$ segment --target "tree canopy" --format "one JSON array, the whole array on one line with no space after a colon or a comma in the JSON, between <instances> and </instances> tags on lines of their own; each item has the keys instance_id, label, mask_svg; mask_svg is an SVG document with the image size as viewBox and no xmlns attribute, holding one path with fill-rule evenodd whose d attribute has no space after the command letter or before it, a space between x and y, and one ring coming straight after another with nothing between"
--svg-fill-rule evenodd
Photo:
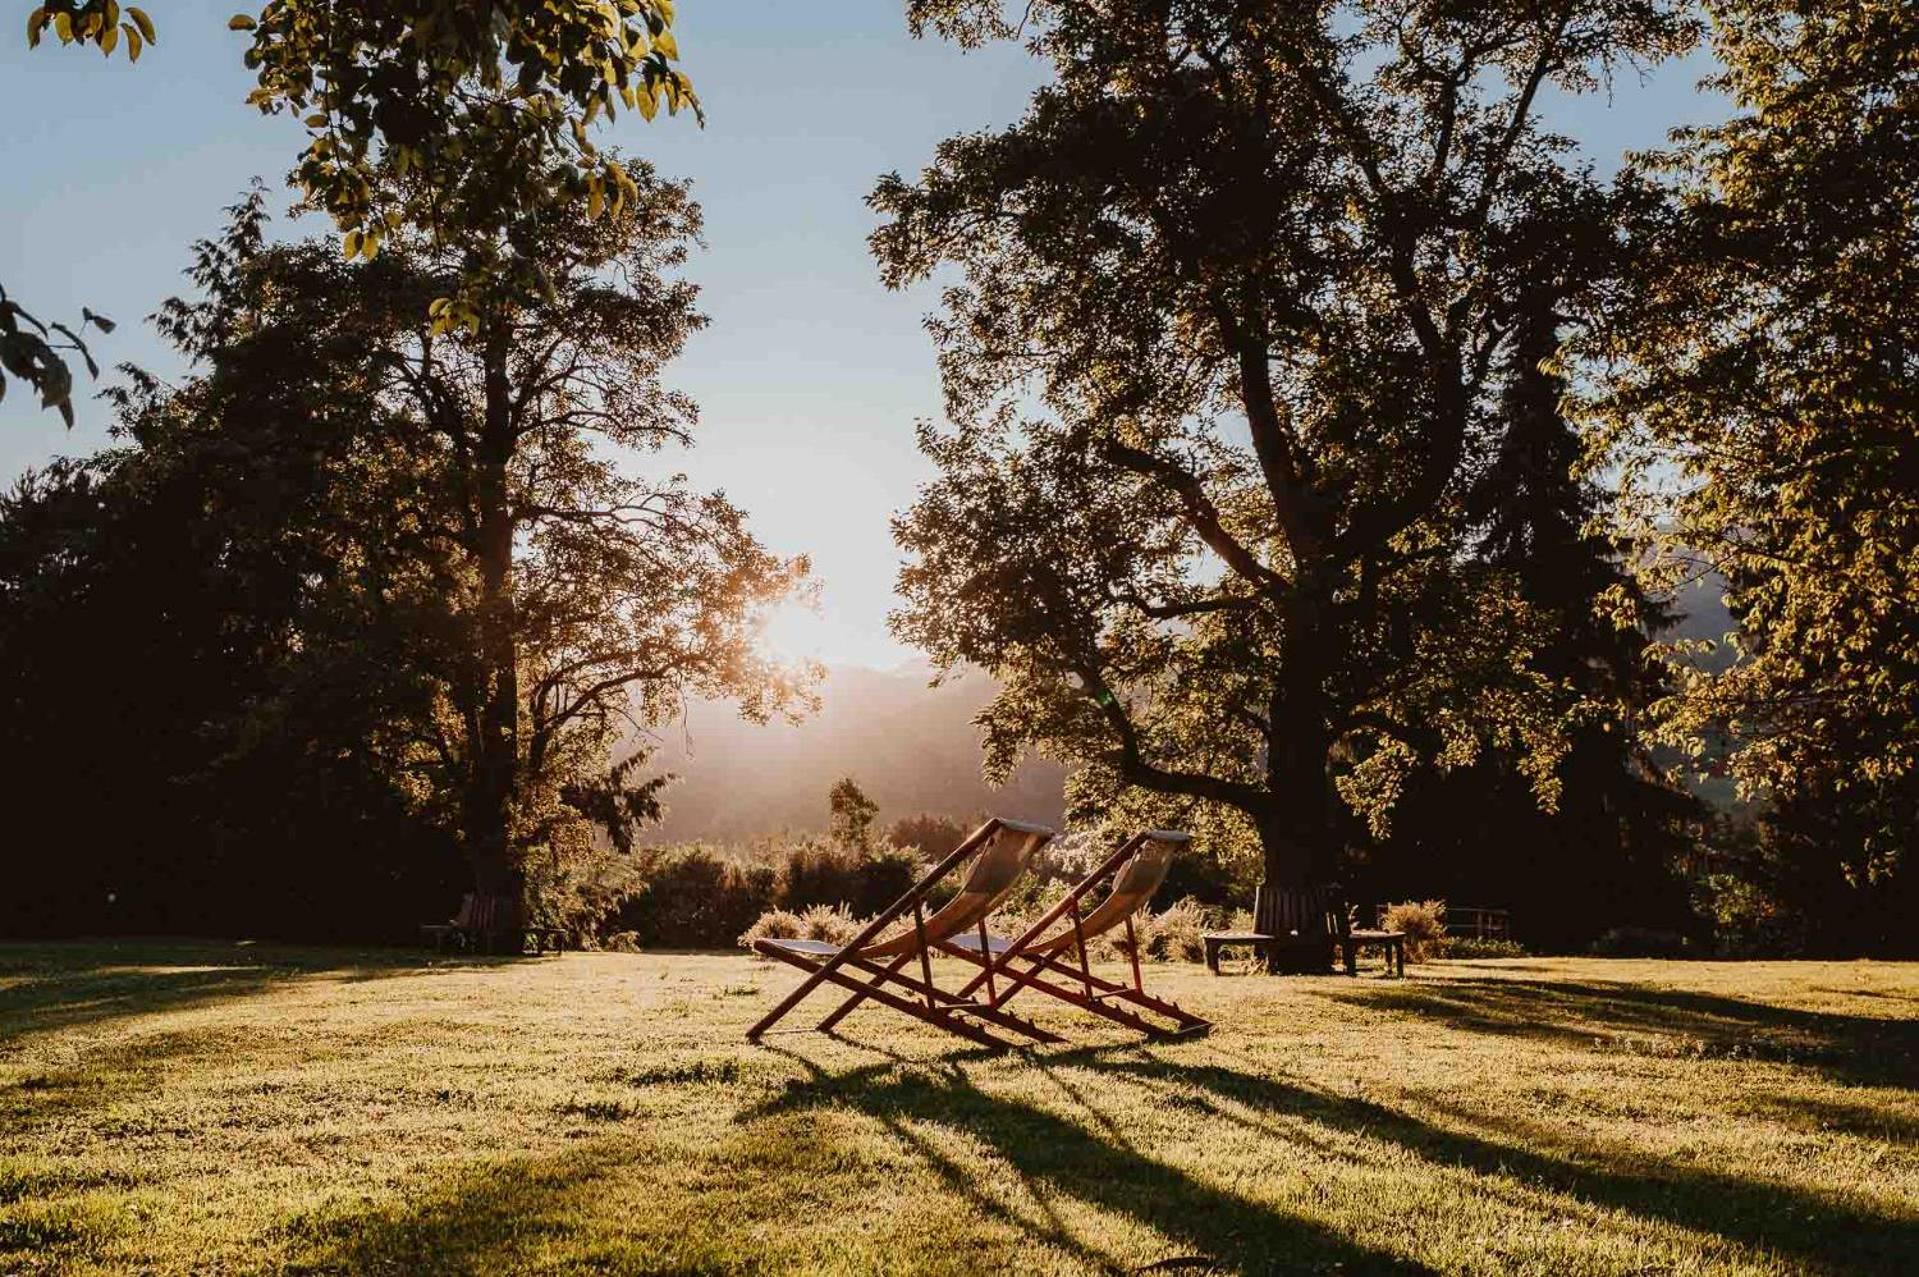
<instances>
[{"instance_id":1,"label":"tree canopy","mask_svg":"<svg viewBox=\"0 0 1919 1277\"><path fill-rule=\"evenodd\" d=\"M1736 109L1724 123L1681 131L1677 146L1644 162L1670 189L1673 201L1640 230L1648 257L1615 327L1595 334L1589 349L1610 374L1592 408L1627 475L1622 518L1650 544L1640 561L1659 585L1708 573L1725 581L1738 659L1729 665L1689 668L1663 719L1666 739L1687 749L1729 739L1733 772L1745 792L1808 824L1807 840L1863 886L1891 874L1910 847L1919 811L1919 356L1911 299L1919 285L1919 142L1911 125L1919 97L1919 15L1903 4L1804 4L1743 0L1710 5L1722 89Z\"/></svg>"},{"instance_id":2,"label":"tree canopy","mask_svg":"<svg viewBox=\"0 0 1919 1277\"><path fill-rule=\"evenodd\" d=\"M1593 710L1534 656L1551 643L1551 623L1495 564L1470 554L1485 518L1479 494L1513 425L1504 390L1614 283L1623 267L1615 227L1640 190L1599 184L1538 121L1542 91L1591 89L1617 69L1684 50L1696 32L1682 4L1288 5L1112 2L1025 5L1019 32L1057 72L1012 129L948 139L919 179L886 178L872 199L888 220L873 240L888 282L899 285L958 266L933 327L954 429L921 428L941 476L897 525L909 554L897 629L944 664L981 663L1008 684L986 720L989 754L1000 768L1031 747L1084 763L1078 784L1087 804L1149 793L1245 821L1263 846L1270 879L1307 880L1328 870L1341 838L1340 799L1379 824L1415 764L1461 765L1489 746L1515 750L1548 803L1569 729ZM1013 33L995 4L929 1L911 6L914 22L970 41Z\"/></svg>"}]
</instances>

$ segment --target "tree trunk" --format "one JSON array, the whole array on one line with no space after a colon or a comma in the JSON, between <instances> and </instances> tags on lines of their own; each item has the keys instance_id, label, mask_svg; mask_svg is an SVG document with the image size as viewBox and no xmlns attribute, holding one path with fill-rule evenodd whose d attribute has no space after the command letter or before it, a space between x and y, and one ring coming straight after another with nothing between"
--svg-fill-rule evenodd
<instances>
[{"instance_id":1,"label":"tree trunk","mask_svg":"<svg viewBox=\"0 0 1919 1277\"><path fill-rule=\"evenodd\" d=\"M1291 607L1278 678L1268 708L1272 732L1266 759L1266 788L1271 798L1257 822L1264 860L1263 893L1300 892L1325 885L1337 861L1339 838L1336 800L1327 768L1332 744L1331 706L1325 691L1326 655L1330 650L1320 634L1320 621L1330 610L1303 599ZM1326 972L1331 968L1332 938L1316 933L1272 951L1270 970L1293 972Z\"/></svg>"},{"instance_id":2,"label":"tree trunk","mask_svg":"<svg viewBox=\"0 0 1919 1277\"><path fill-rule=\"evenodd\" d=\"M519 771L518 728L519 692L516 661L513 563L514 519L509 497L508 472L514 449L507 370L508 335L497 319L490 329L485 352L485 416L474 458L479 540L478 652L479 738L470 769L463 814L469 856L478 892L520 900L525 880L511 837L511 812Z\"/></svg>"},{"instance_id":3,"label":"tree trunk","mask_svg":"<svg viewBox=\"0 0 1919 1277\"><path fill-rule=\"evenodd\" d=\"M1332 743L1332 706L1325 690L1331 648L1321 630L1331 607L1312 597L1298 597L1290 604L1278 676L1270 697L1267 714L1272 733L1267 752L1265 781L1271 802L1258 821L1267 882L1278 888L1296 890L1323 884L1335 865L1339 846L1336 800L1327 772Z\"/></svg>"}]
</instances>

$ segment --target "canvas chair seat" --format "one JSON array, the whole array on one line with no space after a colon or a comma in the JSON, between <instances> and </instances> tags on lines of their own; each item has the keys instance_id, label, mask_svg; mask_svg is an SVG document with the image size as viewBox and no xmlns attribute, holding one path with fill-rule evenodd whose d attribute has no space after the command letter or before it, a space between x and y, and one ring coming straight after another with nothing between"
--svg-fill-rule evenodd
<instances>
[{"instance_id":1,"label":"canvas chair seat","mask_svg":"<svg viewBox=\"0 0 1919 1277\"><path fill-rule=\"evenodd\" d=\"M1012 948L1012 941L988 934L983 943L977 935L967 934L954 937L946 943L972 953L988 952L997 954L1006 952Z\"/></svg>"},{"instance_id":2,"label":"canvas chair seat","mask_svg":"<svg viewBox=\"0 0 1919 1277\"><path fill-rule=\"evenodd\" d=\"M958 936L941 943L941 950L975 963L982 969L959 993L969 998L985 987L990 1007L997 1009L1027 987L1140 1031L1160 1035L1169 1031L1137 1013L1144 1010L1173 1020L1176 1035L1203 1033L1211 1027L1207 1021L1145 991L1132 919L1164 883L1176 851L1190 842L1190 835L1179 831L1151 830L1130 837L1017 939L1007 940L985 934ZM1131 988L1094 974L1091 969L1086 946L1094 938L1123 927L1127 930L1132 973ZM1084 914L1078 909L1102 884L1110 884L1104 898ZM1068 952L1078 959L1075 967L1064 960Z\"/></svg>"},{"instance_id":3,"label":"canvas chair seat","mask_svg":"<svg viewBox=\"0 0 1919 1277\"><path fill-rule=\"evenodd\" d=\"M796 938L773 938L759 942L763 946L777 948L788 952L824 956L829 956L839 953L842 947L828 942Z\"/></svg>"}]
</instances>

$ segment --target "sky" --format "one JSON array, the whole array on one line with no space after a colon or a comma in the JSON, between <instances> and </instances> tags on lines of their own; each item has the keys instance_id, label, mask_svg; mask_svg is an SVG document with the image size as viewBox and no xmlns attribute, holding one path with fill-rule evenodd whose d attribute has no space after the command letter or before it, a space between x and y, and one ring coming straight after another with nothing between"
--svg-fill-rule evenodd
<instances>
[{"instance_id":1,"label":"sky","mask_svg":"<svg viewBox=\"0 0 1919 1277\"><path fill-rule=\"evenodd\" d=\"M881 173L919 170L944 136L1013 122L1044 69L1014 47L971 52L909 37L900 0L681 0L676 28L683 58L707 111L707 124L624 115L597 139L650 158L664 175L689 178L706 213L705 247L689 266L712 326L696 336L668 378L702 406L698 447L663 462L740 503L770 549L810 555L823 590L818 613L777 617L770 637L786 654L888 669L914 657L885 631L899 559L887 521L932 473L912 442L914 422L942 412L932 346L920 323L938 301L931 288L888 293L865 247L876 220L863 201ZM222 211L256 174L277 184L302 143L295 120L261 116L242 102L252 82L240 62L247 38L225 29L240 0L150 5L161 30L139 63L46 45L29 55L21 32L0 32L0 276L10 296L44 319L75 319L83 305L122 322L116 333L89 341L103 365L129 361L171 377L180 364L140 320L182 287L189 243L220 228ZM1693 90L1706 65L1696 58L1617 85L1613 94L1550 101L1549 123L1580 141L1603 172L1627 150L1658 144L1671 125L1715 117L1718 105ZM56 456L88 453L108 440L105 406L83 401L72 432L18 391L0 403L0 482ZM330 232L317 218L290 229Z\"/></svg>"}]
</instances>

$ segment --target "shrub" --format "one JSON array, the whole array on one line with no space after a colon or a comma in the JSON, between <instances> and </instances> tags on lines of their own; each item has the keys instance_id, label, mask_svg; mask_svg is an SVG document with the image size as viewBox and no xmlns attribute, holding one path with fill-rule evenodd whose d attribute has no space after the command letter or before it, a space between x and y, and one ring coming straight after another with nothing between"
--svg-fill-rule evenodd
<instances>
[{"instance_id":1,"label":"shrub","mask_svg":"<svg viewBox=\"0 0 1919 1277\"><path fill-rule=\"evenodd\" d=\"M799 916L786 910L776 908L765 911L737 940L741 946L750 950L756 941L763 939L798 939L804 936L805 924Z\"/></svg>"},{"instance_id":2,"label":"shrub","mask_svg":"<svg viewBox=\"0 0 1919 1277\"><path fill-rule=\"evenodd\" d=\"M969 827L950 817L926 814L901 819L894 823L885 836L893 846L914 851L925 861L935 861L949 853L962 842L970 831Z\"/></svg>"},{"instance_id":3,"label":"shrub","mask_svg":"<svg viewBox=\"0 0 1919 1277\"><path fill-rule=\"evenodd\" d=\"M1628 925L1607 930L1592 946L1592 953L1598 956L1617 957L1674 958L1688 956L1691 946L1687 938L1677 932L1640 926Z\"/></svg>"},{"instance_id":4,"label":"shrub","mask_svg":"<svg viewBox=\"0 0 1919 1277\"><path fill-rule=\"evenodd\" d=\"M1737 874L1720 873L1703 876L1697 887L1697 902L1701 912L1711 921L1718 951L1730 957L1797 957L1805 954L1807 933L1806 915L1765 884Z\"/></svg>"},{"instance_id":5,"label":"shrub","mask_svg":"<svg viewBox=\"0 0 1919 1277\"><path fill-rule=\"evenodd\" d=\"M800 938L840 945L850 942L858 933L864 924L843 907L816 905L799 915L801 934Z\"/></svg>"},{"instance_id":6,"label":"shrub","mask_svg":"<svg viewBox=\"0 0 1919 1277\"><path fill-rule=\"evenodd\" d=\"M774 903L797 914L815 906L845 906L854 916L872 916L899 899L925 872L917 855L910 849L884 845L871 850L838 847L813 838L794 844L783 856Z\"/></svg>"},{"instance_id":7,"label":"shrub","mask_svg":"<svg viewBox=\"0 0 1919 1277\"><path fill-rule=\"evenodd\" d=\"M1422 902L1406 901L1391 905L1386 911L1382 921L1383 928L1405 933L1405 955L1408 962L1419 963L1435 952L1446 934L1445 901L1429 900Z\"/></svg>"},{"instance_id":8,"label":"shrub","mask_svg":"<svg viewBox=\"0 0 1919 1277\"><path fill-rule=\"evenodd\" d=\"M591 946L621 909L622 903L644 887L644 869L638 858L602 848L589 848L570 855L553 848L530 856L525 866L529 921L565 928L570 943L578 947Z\"/></svg>"},{"instance_id":9,"label":"shrub","mask_svg":"<svg viewBox=\"0 0 1919 1277\"><path fill-rule=\"evenodd\" d=\"M849 904L854 915L871 918L902 897L925 873L926 867L915 849L884 844L863 856L858 871L858 890Z\"/></svg>"},{"instance_id":10,"label":"shrub","mask_svg":"<svg viewBox=\"0 0 1919 1277\"><path fill-rule=\"evenodd\" d=\"M652 853L642 888L622 901L614 915L613 927L633 932L640 946L648 948L725 948L772 905L778 875L766 866L737 866L724 860L703 846Z\"/></svg>"},{"instance_id":11,"label":"shrub","mask_svg":"<svg viewBox=\"0 0 1919 1277\"><path fill-rule=\"evenodd\" d=\"M1216 912L1190 896L1181 899L1151 919L1152 936L1146 952L1154 958L1165 961L1202 962L1205 956L1203 933L1217 928L1219 919Z\"/></svg>"},{"instance_id":12,"label":"shrub","mask_svg":"<svg viewBox=\"0 0 1919 1277\"><path fill-rule=\"evenodd\" d=\"M1437 956L1458 959L1521 958L1531 956L1530 952L1522 945L1509 939L1485 938L1449 935L1443 938L1437 947Z\"/></svg>"},{"instance_id":13,"label":"shrub","mask_svg":"<svg viewBox=\"0 0 1919 1277\"><path fill-rule=\"evenodd\" d=\"M852 902L859 893L860 854L817 839L804 839L788 848L778 871L779 877L776 899L780 907L797 913L816 905L837 905Z\"/></svg>"}]
</instances>

